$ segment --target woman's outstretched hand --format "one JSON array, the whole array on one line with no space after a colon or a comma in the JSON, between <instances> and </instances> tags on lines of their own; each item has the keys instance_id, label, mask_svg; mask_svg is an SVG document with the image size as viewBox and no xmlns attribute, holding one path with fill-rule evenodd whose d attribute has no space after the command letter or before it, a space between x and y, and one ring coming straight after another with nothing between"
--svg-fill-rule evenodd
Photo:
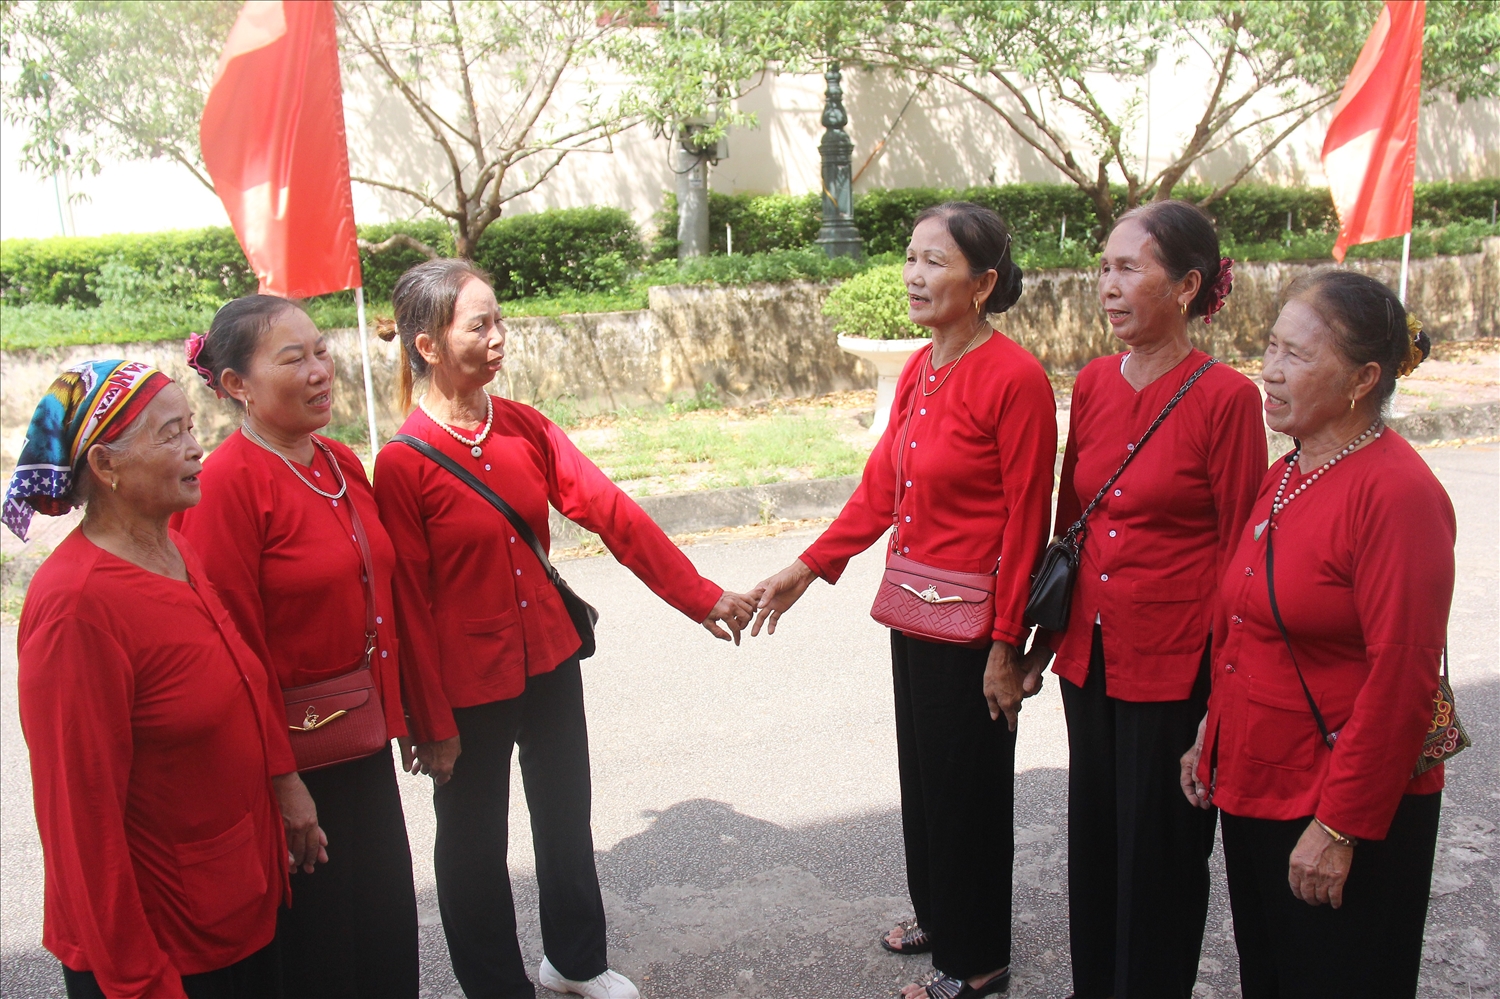
<instances>
[{"instance_id":1,"label":"woman's outstretched hand","mask_svg":"<svg viewBox=\"0 0 1500 999\"><path fill-rule=\"evenodd\" d=\"M1205 737L1207 714L1200 722L1194 744L1180 759L1181 766L1180 783L1188 802L1198 808L1207 809L1211 807L1208 789L1201 782L1198 777L1198 769Z\"/></svg>"},{"instance_id":2,"label":"woman's outstretched hand","mask_svg":"<svg viewBox=\"0 0 1500 999\"><path fill-rule=\"evenodd\" d=\"M816 577L810 568L798 558L786 568L758 584L756 589L760 594L751 633L752 637L758 636L763 624L767 625L768 634L774 634L778 620L800 597Z\"/></svg>"},{"instance_id":3,"label":"woman's outstretched hand","mask_svg":"<svg viewBox=\"0 0 1500 999\"><path fill-rule=\"evenodd\" d=\"M734 593L726 590L721 595L708 617L701 623L714 637L727 641L732 639L735 645L739 645L741 632L748 627L755 612L758 591L753 591L749 594Z\"/></svg>"}]
</instances>

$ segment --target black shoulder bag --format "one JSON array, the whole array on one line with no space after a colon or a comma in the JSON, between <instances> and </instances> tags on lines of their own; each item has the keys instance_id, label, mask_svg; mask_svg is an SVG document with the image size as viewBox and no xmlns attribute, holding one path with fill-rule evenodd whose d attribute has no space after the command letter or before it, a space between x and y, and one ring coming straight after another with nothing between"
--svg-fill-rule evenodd
<instances>
[{"instance_id":1,"label":"black shoulder bag","mask_svg":"<svg viewBox=\"0 0 1500 999\"><path fill-rule=\"evenodd\" d=\"M1196 381L1218 361L1212 357L1189 377L1131 449L1117 470L1107 481L1074 524L1048 546L1032 579L1026 611L1026 619L1031 623L1052 632L1062 632L1067 628L1074 585L1089 517L1131 462Z\"/></svg>"},{"instance_id":2,"label":"black shoulder bag","mask_svg":"<svg viewBox=\"0 0 1500 999\"><path fill-rule=\"evenodd\" d=\"M390 441L408 445L432 460L463 482L499 511L511 524L519 537L527 543L558 591L582 643L576 657L582 660L593 655L596 650L594 627L598 619L598 611L574 592L551 563L536 534L520 514L503 499L470 472L428 443L407 434L396 434Z\"/></svg>"},{"instance_id":3,"label":"black shoulder bag","mask_svg":"<svg viewBox=\"0 0 1500 999\"><path fill-rule=\"evenodd\" d=\"M1457 714L1455 698L1448 672L1448 650L1445 642L1440 668L1438 688L1434 695L1433 716L1420 754L1411 777L1415 778L1435 766L1471 746L1472 742ZM1297 663L1293 647L1279 611L1274 591L1274 538L1276 526L1268 520L1265 564L1268 595L1271 612L1286 646L1317 727L1325 743L1332 749L1339 735L1339 730L1330 731ZM1294 451L1287 463L1297 459Z\"/></svg>"}]
</instances>

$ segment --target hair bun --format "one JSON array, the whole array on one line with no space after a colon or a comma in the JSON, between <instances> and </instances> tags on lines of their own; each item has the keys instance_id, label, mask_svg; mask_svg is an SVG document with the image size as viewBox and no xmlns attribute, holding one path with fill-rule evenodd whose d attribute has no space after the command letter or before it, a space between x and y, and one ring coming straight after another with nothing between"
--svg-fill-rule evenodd
<instances>
[{"instance_id":1,"label":"hair bun","mask_svg":"<svg viewBox=\"0 0 1500 999\"><path fill-rule=\"evenodd\" d=\"M1431 353L1431 341L1423 329L1422 323L1408 312L1405 323L1409 339L1407 354L1397 366L1396 377L1405 377L1417 368Z\"/></svg>"},{"instance_id":2,"label":"hair bun","mask_svg":"<svg viewBox=\"0 0 1500 999\"><path fill-rule=\"evenodd\" d=\"M375 335L384 341L389 342L395 339L398 334L398 326L394 319L380 317L375 320Z\"/></svg>"}]
</instances>

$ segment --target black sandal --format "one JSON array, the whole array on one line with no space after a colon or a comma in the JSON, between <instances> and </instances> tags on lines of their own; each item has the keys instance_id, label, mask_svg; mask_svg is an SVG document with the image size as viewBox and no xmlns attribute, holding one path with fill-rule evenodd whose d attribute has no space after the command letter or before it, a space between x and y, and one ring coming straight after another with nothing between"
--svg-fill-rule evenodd
<instances>
[{"instance_id":1,"label":"black sandal","mask_svg":"<svg viewBox=\"0 0 1500 999\"><path fill-rule=\"evenodd\" d=\"M925 930L920 927L915 919L900 922L896 928L901 931L900 943L893 946L887 939L888 933L880 938L880 945L889 952L899 955L910 955L931 952L932 943Z\"/></svg>"},{"instance_id":2,"label":"black sandal","mask_svg":"<svg viewBox=\"0 0 1500 999\"><path fill-rule=\"evenodd\" d=\"M996 995L1008 991L1011 974L1008 966L977 989L970 986L963 980L936 971L927 979L918 983L924 990L926 999L978 999Z\"/></svg>"}]
</instances>

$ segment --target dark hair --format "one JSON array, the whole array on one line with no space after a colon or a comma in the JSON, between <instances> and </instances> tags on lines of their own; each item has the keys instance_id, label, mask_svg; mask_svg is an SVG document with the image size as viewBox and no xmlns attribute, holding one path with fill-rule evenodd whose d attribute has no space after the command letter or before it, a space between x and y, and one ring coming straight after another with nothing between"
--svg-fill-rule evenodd
<instances>
[{"instance_id":1,"label":"dark hair","mask_svg":"<svg viewBox=\"0 0 1500 999\"><path fill-rule=\"evenodd\" d=\"M415 380L428 374L430 367L415 346L415 337L424 332L429 333L441 350L453 321L457 298L470 279L475 278L492 285L490 275L469 261L461 258L436 258L409 268L398 280L391 296L395 315L394 322L383 321L377 324L377 335L388 341L399 338L402 356L400 389L403 409L410 409Z\"/></svg>"},{"instance_id":2,"label":"dark hair","mask_svg":"<svg viewBox=\"0 0 1500 999\"><path fill-rule=\"evenodd\" d=\"M1111 228L1111 232L1127 220L1138 222L1153 240L1155 256L1173 282L1182 281L1189 272L1196 270L1201 274L1200 286L1186 313L1190 318L1210 315L1221 266L1220 242L1214 223L1208 215L1195 205L1185 201L1174 199L1141 205L1122 214Z\"/></svg>"},{"instance_id":3,"label":"dark hair","mask_svg":"<svg viewBox=\"0 0 1500 999\"><path fill-rule=\"evenodd\" d=\"M283 313L289 310L306 311L300 302L275 296L256 294L231 300L218 309L195 357L190 358L208 383L218 394L225 395L220 377L225 370L232 370L241 375L245 374L263 335L269 331Z\"/></svg>"},{"instance_id":4,"label":"dark hair","mask_svg":"<svg viewBox=\"0 0 1500 999\"><path fill-rule=\"evenodd\" d=\"M1415 336L1410 332L1406 310L1395 293L1380 281L1361 273L1334 268L1325 268L1299 279L1288 290L1285 300L1300 299L1306 302L1331 329L1338 349L1355 367L1374 362L1380 366L1381 376L1375 392L1382 406L1394 394L1396 378L1408 373L1430 354L1431 340L1418 324Z\"/></svg>"},{"instance_id":5,"label":"dark hair","mask_svg":"<svg viewBox=\"0 0 1500 999\"><path fill-rule=\"evenodd\" d=\"M991 209L970 202L950 201L925 209L917 215L913 223L913 230L925 220L941 219L970 266L971 277L977 279L991 269L997 272L996 283L982 310L985 315L1004 313L1018 301L1022 290L1023 271L1014 263L1011 234L1001 217Z\"/></svg>"}]
</instances>

